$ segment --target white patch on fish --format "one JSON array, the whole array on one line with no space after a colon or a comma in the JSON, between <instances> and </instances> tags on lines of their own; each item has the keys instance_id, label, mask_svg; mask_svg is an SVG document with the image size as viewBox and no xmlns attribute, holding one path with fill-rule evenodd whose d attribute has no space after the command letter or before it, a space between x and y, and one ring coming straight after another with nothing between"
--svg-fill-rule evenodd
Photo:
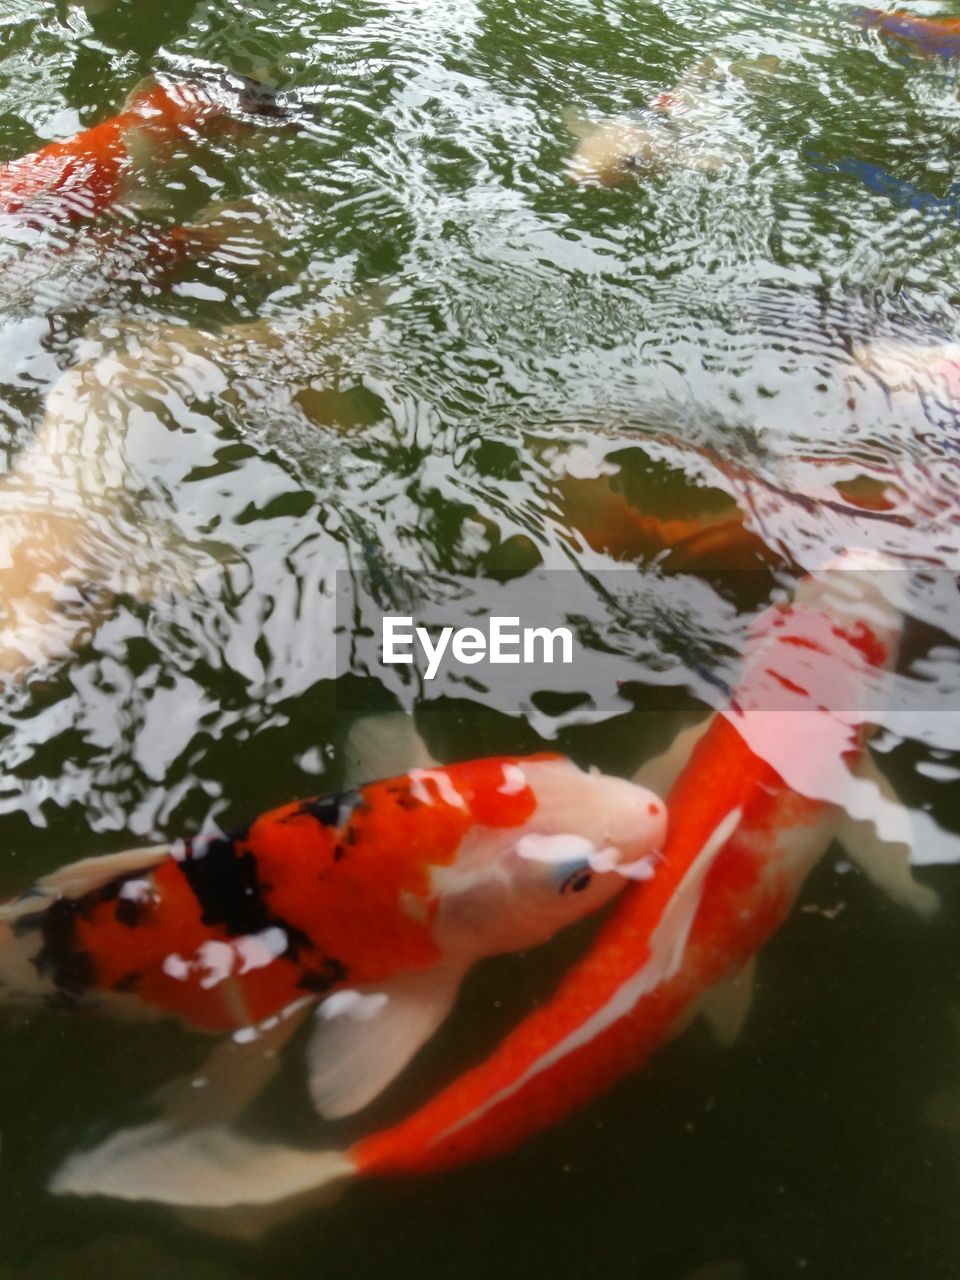
<instances>
[{"instance_id":1,"label":"white patch on fish","mask_svg":"<svg viewBox=\"0 0 960 1280\"><path fill-rule=\"evenodd\" d=\"M328 1020L338 1017L345 1016L355 1021L367 1021L377 1016L384 1008L389 1000L389 996L383 992L365 994L355 990L343 989L332 994L321 1003L317 1011L318 1017Z\"/></svg>"},{"instance_id":2,"label":"white patch on fish","mask_svg":"<svg viewBox=\"0 0 960 1280\"><path fill-rule=\"evenodd\" d=\"M579 859L588 860L599 853L592 841L580 835L570 834L545 835L537 833L531 833L520 838L516 843L516 851L521 857L536 861L551 863L562 863Z\"/></svg>"},{"instance_id":3,"label":"white patch on fish","mask_svg":"<svg viewBox=\"0 0 960 1280\"><path fill-rule=\"evenodd\" d=\"M498 793L509 796L521 793L527 786L526 776L521 768L514 764L504 764L503 769L504 783L498 788Z\"/></svg>"},{"instance_id":4,"label":"white patch on fish","mask_svg":"<svg viewBox=\"0 0 960 1280\"><path fill-rule=\"evenodd\" d=\"M136 879L127 881L120 887L119 898L139 903L155 902L159 901L159 896L149 880Z\"/></svg>"},{"instance_id":5,"label":"white patch on fish","mask_svg":"<svg viewBox=\"0 0 960 1280\"><path fill-rule=\"evenodd\" d=\"M265 967L284 954L288 946L288 937L286 931L278 926L271 926L257 934L244 936L236 940L233 944L241 963L238 973L243 974L252 970Z\"/></svg>"},{"instance_id":6,"label":"white patch on fish","mask_svg":"<svg viewBox=\"0 0 960 1280\"><path fill-rule=\"evenodd\" d=\"M434 805L434 799L425 783L433 780L441 800L450 807L464 809L468 808L464 799L456 789L445 770L411 769L408 774L412 794L421 804Z\"/></svg>"}]
</instances>

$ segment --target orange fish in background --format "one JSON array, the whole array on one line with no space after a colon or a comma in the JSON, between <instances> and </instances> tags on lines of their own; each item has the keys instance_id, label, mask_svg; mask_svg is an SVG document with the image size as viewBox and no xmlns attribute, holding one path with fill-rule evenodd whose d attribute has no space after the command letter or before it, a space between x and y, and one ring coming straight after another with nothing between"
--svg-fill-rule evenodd
<instances>
[{"instance_id":1,"label":"orange fish in background","mask_svg":"<svg viewBox=\"0 0 960 1280\"><path fill-rule=\"evenodd\" d=\"M616 559L652 559L661 556L664 569L679 571L708 571L714 569L753 569L778 562L778 558L761 537L745 526L745 517L732 500L727 510L716 513L670 518L640 510L612 487L609 476L582 478L566 475L556 483L564 518L595 551L607 553Z\"/></svg>"},{"instance_id":2,"label":"orange fish in background","mask_svg":"<svg viewBox=\"0 0 960 1280\"><path fill-rule=\"evenodd\" d=\"M886 11L868 8L856 8L850 14L865 29L876 29L885 37L907 46L912 52L951 59L960 57L960 19L954 17L928 18L912 15L904 11Z\"/></svg>"},{"instance_id":3,"label":"orange fish in background","mask_svg":"<svg viewBox=\"0 0 960 1280\"><path fill-rule=\"evenodd\" d=\"M290 102L253 79L231 74L209 79L174 79L166 76L147 81L133 92L121 113L64 141L53 142L32 153L0 165L0 214L28 214L44 223L92 218L121 202L130 171L143 152L169 147L214 121L227 128L239 119L256 117L287 118Z\"/></svg>"},{"instance_id":4,"label":"orange fish in background","mask_svg":"<svg viewBox=\"0 0 960 1280\"><path fill-rule=\"evenodd\" d=\"M759 619L743 679L727 709L681 736L665 756L642 772L655 784L676 778L669 792L670 826L657 876L624 895L584 958L570 970L553 996L521 1022L490 1056L405 1120L342 1151L306 1151L251 1141L222 1124L186 1131L165 1119L121 1133L94 1150L71 1157L52 1181L55 1192L162 1201L186 1208L238 1213L249 1230L258 1215L305 1202L352 1178L429 1172L505 1152L597 1096L691 1022L707 992L743 972L757 950L786 918L809 871L838 835L874 877L921 912L933 909L936 895L911 880L899 809L882 806L887 790L881 779L880 828L877 824L877 777L871 775L863 721L875 677L894 662L903 618L880 584L891 562L855 552L841 562L849 571L818 573L800 583L791 606L771 608Z\"/></svg>"},{"instance_id":5,"label":"orange fish in background","mask_svg":"<svg viewBox=\"0 0 960 1280\"><path fill-rule=\"evenodd\" d=\"M492 758L427 769L271 811L240 831L82 861L49 876L0 910L0 1002L45 1001L56 1006L88 1006L123 1016L177 1016L191 1026L214 1032L242 1031L323 1000L310 1049L312 1097L323 1115L346 1115L374 1098L444 1020L465 973L480 957L534 946L608 902L631 877L649 876L666 827L665 806L646 789L624 780L583 771L564 757Z\"/></svg>"},{"instance_id":6,"label":"orange fish in background","mask_svg":"<svg viewBox=\"0 0 960 1280\"><path fill-rule=\"evenodd\" d=\"M802 515L822 508L847 517L908 524L907 516L896 510L894 479L860 472L836 478L815 488L808 482L800 492L778 484L746 465L718 455L713 449L697 448L692 452L716 470L717 482L702 493L701 482L688 482L682 515L664 514L664 502L652 484L647 507L641 509L621 491L615 456L601 475L563 474L553 482L557 507L563 523L585 540L591 548L620 560L656 560L665 571L702 573L793 567L784 547L770 542L759 530L756 494L785 508L797 507ZM838 461L812 458L794 460L818 470L844 471ZM691 453L690 447L663 437L657 442L681 453Z\"/></svg>"}]
</instances>

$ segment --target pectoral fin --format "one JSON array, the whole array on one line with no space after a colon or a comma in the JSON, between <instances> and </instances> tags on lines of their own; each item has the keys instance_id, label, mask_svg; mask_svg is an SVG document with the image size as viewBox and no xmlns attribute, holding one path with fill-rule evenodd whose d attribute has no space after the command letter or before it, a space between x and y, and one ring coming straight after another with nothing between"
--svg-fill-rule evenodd
<instances>
[{"instance_id":1,"label":"pectoral fin","mask_svg":"<svg viewBox=\"0 0 960 1280\"><path fill-rule=\"evenodd\" d=\"M659 755L645 762L635 773L633 781L660 796L667 796L676 780L687 764L694 748L708 728L711 721L709 717L686 727L678 732L668 747Z\"/></svg>"},{"instance_id":2,"label":"pectoral fin","mask_svg":"<svg viewBox=\"0 0 960 1280\"><path fill-rule=\"evenodd\" d=\"M870 879L896 902L913 910L925 917L931 915L939 907L939 897L935 891L915 880L910 863L915 840L909 812L898 799L891 783L879 769L869 753L865 753L856 770L859 778L874 784L879 794L879 803L871 817L857 818L846 815L838 832L838 839L848 855Z\"/></svg>"},{"instance_id":3,"label":"pectoral fin","mask_svg":"<svg viewBox=\"0 0 960 1280\"><path fill-rule=\"evenodd\" d=\"M301 1025L312 1002L312 998L289 1005L266 1026L258 1029L247 1039L239 1040L232 1038L221 1041L198 1069L165 1085L156 1096L163 1108L165 1118L174 1129L207 1128L229 1124L263 1091L279 1067L282 1050Z\"/></svg>"},{"instance_id":4,"label":"pectoral fin","mask_svg":"<svg viewBox=\"0 0 960 1280\"><path fill-rule=\"evenodd\" d=\"M567 132L574 137L581 139L592 136L597 130L597 121L592 121L575 108L566 108L562 114L562 123Z\"/></svg>"},{"instance_id":5,"label":"pectoral fin","mask_svg":"<svg viewBox=\"0 0 960 1280\"><path fill-rule=\"evenodd\" d=\"M463 975L461 968L447 967L403 975L373 989L341 990L326 999L317 1009L317 1023L309 1048L310 1093L318 1112L326 1118L337 1118L352 1114L367 1105L385 1089L440 1026L452 1006Z\"/></svg>"},{"instance_id":6,"label":"pectoral fin","mask_svg":"<svg viewBox=\"0 0 960 1280\"><path fill-rule=\"evenodd\" d=\"M701 999L700 1010L721 1046L728 1047L735 1043L743 1028L752 1005L755 986L755 959L751 958L736 976L709 989Z\"/></svg>"},{"instance_id":7,"label":"pectoral fin","mask_svg":"<svg viewBox=\"0 0 960 1280\"><path fill-rule=\"evenodd\" d=\"M398 776L414 768L431 768L437 765L416 729L413 717L401 712L360 718L351 727L344 747L345 767L345 780L347 785L361 784L373 780Z\"/></svg>"}]
</instances>

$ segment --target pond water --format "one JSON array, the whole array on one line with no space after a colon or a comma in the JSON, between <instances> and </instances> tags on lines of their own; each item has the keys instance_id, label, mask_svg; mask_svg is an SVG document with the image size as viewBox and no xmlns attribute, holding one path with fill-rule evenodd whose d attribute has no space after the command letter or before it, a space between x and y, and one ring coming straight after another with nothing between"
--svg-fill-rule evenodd
<instances>
[{"instance_id":1,"label":"pond water","mask_svg":"<svg viewBox=\"0 0 960 1280\"><path fill-rule=\"evenodd\" d=\"M223 70L270 79L302 103L294 122L199 134L144 165L119 214L76 229L0 226L0 425L8 490L46 516L30 478L52 474L83 523L32 553L44 574L1 622L11 677L0 695L0 894L74 859L240 822L266 808L341 785L344 735L357 715L404 708L442 761L549 747L624 777L734 681L750 620L776 592L844 547L869 546L913 567L895 700L876 709L878 757L918 820L920 877L943 896L939 915L923 922L888 900L834 850L817 867L791 917L760 955L755 1003L737 1043L723 1048L698 1024L607 1095L507 1157L440 1176L365 1183L251 1243L201 1233L160 1207L52 1198L45 1182L68 1153L140 1115L151 1092L202 1062L207 1041L172 1023L126 1025L50 1009L10 1013L0 1028L0 1278L476 1277L635 1280L953 1279L960 1250L960 888L954 832L960 831L959 348L958 69L864 31L842 4L554 3L446 0L340 3L116 0L94 6L0 0L0 161L111 117L143 76ZM589 658L571 673L541 669L499 681L387 679L333 638L358 626L350 595L427 602L459 582L524 580L574 606ZM262 1131L325 1145L399 1117L492 1047L590 943L590 921L541 951L480 966L440 1035L372 1112L343 1127L322 1126L309 1109L299 1041L255 1112ZM680 87L675 144L615 185L573 182L567 171L580 133ZM216 228L171 268L156 252L171 227Z\"/></svg>"}]
</instances>

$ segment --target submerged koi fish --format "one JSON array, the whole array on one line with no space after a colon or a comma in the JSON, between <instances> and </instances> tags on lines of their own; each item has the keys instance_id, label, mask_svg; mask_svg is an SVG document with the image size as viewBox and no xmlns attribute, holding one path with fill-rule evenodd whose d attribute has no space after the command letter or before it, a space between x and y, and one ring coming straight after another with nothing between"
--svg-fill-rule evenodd
<instances>
[{"instance_id":1,"label":"submerged koi fish","mask_svg":"<svg viewBox=\"0 0 960 1280\"><path fill-rule=\"evenodd\" d=\"M755 73L775 70L779 64L775 57L739 62L729 62L708 57L692 66L672 89L658 94L637 110L588 122L569 111L565 117L566 127L579 141L567 169L567 177L578 184L610 186L671 166L711 173L736 161L740 150L717 136L717 125L730 116L729 85L738 80L749 81Z\"/></svg>"},{"instance_id":2,"label":"submerged koi fish","mask_svg":"<svg viewBox=\"0 0 960 1280\"><path fill-rule=\"evenodd\" d=\"M960 406L960 343L952 342L922 344L899 341L878 341L856 344L852 347L854 357L860 367L877 378L889 393L904 391L934 396L947 405Z\"/></svg>"},{"instance_id":3,"label":"submerged koi fish","mask_svg":"<svg viewBox=\"0 0 960 1280\"><path fill-rule=\"evenodd\" d=\"M865 30L876 29L887 38L907 46L912 52L951 59L960 57L960 18L926 18L899 11L886 11L868 8L856 8L850 14Z\"/></svg>"},{"instance_id":4,"label":"submerged koi fish","mask_svg":"<svg viewBox=\"0 0 960 1280\"><path fill-rule=\"evenodd\" d=\"M117 204L123 197L128 176L143 152L170 145L211 121L229 122L240 117L286 117L287 105L283 98L254 80L232 74L209 80L157 77L136 88L121 113L66 140L50 143L37 151L0 165L0 214L29 213L45 223L94 217Z\"/></svg>"},{"instance_id":5,"label":"submerged koi fish","mask_svg":"<svg viewBox=\"0 0 960 1280\"><path fill-rule=\"evenodd\" d=\"M242 1031L325 997L310 1049L312 1097L321 1114L346 1115L376 1097L446 1017L466 970L481 957L534 946L609 901L631 877L649 876L665 830L665 807L650 791L624 780L584 772L564 757L488 758L439 768L414 769L403 776L271 811L240 831L82 861L50 875L0 910L0 999L89 1006L120 1015L175 1015L193 1027L215 1032Z\"/></svg>"},{"instance_id":6,"label":"submerged koi fish","mask_svg":"<svg viewBox=\"0 0 960 1280\"><path fill-rule=\"evenodd\" d=\"M882 883L923 912L933 909L936 895L910 878L900 810L880 803L883 835L876 824L878 780L871 778L862 723L874 676L894 662L902 619L879 585L878 557L853 554L842 562L850 571L817 573L801 583L791 606L772 608L762 617L743 679L727 709L684 735L644 774L660 781L677 779L669 792L670 828L657 876L625 894L584 958L570 970L553 997L527 1017L481 1065L468 1072L407 1119L340 1152L295 1150L251 1141L222 1124L187 1133L165 1120L123 1132L93 1151L69 1158L52 1183L54 1191L152 1200L229 1212L238 1205L249 1222L255 1205L269 1217L283 1199L300 1203L351 1178L428 1172L504 1152L601 1093L691 1022L707 992L741 973L787 915L809 871L837 837Z\"/></svg>"}]
</instances>

